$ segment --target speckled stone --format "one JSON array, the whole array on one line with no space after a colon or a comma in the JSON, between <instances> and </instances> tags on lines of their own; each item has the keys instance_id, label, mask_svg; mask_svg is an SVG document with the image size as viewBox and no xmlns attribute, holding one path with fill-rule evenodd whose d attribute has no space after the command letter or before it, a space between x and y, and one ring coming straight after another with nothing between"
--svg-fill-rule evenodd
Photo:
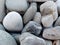
<instances>
[{"instance_id":1,"label":"speckled stone","mask_svg":"<svg viewBox=\"0 0 60 45\"><path fill-rule=\"evenodd\" d=\"M27 32L29 32L36 35L39 35L42 29L41 25L33 21L30 21L24 28L22 32L22 33Z\"/></svg>"},{"instance_id":2,"label":"speckled stone","mask_svg":"<svg viewBox=\"0 0 60 45\"><path fill-rule=\"evenodd\" d=\"M41 21L44 27L51 27L53 23L54 22L53 17L52 15L48 15L46 16L42 16L42 17Z\"/></svg>"},{"instance_id":3,"label":"speckled stone","mask_svg":"<svg viewBox=\"0 0 60 45\"><path fill-rule=\"evenodd\" d=\"M0 30L0 45L17 45L17 44L14 38L8 33L2 30Z\"/></svg>"},{"instance_id":4,"label":"speckled stone","mask_svg":"<svg viewBox=\"0 0 60 45\"><path fill-rule=\"evenodd\" d=\"M36 12L36 13L33 20L34 21L40 24L41 22L41 13L40 12Z\"/></svg>"},{"instance_id":5,"label":"speckled stone","mask_svg":"<svg viewBox=\"0 0 60 45\"><path fill-rule=\"evenodd\" d=\"M0 25L0 30L5 30L4 26L1 24Z\"/></svg>"},{"instance_id":6,"label":"speckled stone","mask_svg":"<svg viewBox=\"0 0 60 45\"><path fill-rule=\"evenodd\" d=\"M42 4L41 3L40 9L41 13L43 16L48 15L52 15L54 20L55 21L58 17L57 4L56 6L55 2L51 1L48 1L46 2Z\"/></svg>"},{"instance_id":7,"label":"speckled stone","mask_svg":"<svg viewBox=\"0 0 60 45\"><path fill-rule=\"evenodd\" d=\"M14 11L10 12L9 12L5 17L3 21L3 24L5 28L9 31L21 31L23 27L22 16L21 18L20 14Z\"/></svg>"},{"instance_id":8,"label":"speckled stone","mask_svg":"<svg viewBox=\"0 0 60 45\"><path fill-rule=\"evenodd\" d=\"M28 23L32 18L33 20L34 15L36 14L37 8L37 4L35 3L31 3L30 7L29 7L23 17L24 23L24 24Z\"/></svg>"},{"instance_id":9,"label":"speckled stone","mask_svg":"<svg viewBox=\"0 0 60 45\"><path fill-rule=\"evenodd\" d=\"M20 37L20 39L21 45L45 45L46 44L44 39L37 37L29 33L23 33Z\"/></svg>"},{"instance_id":10,"label":"speckled stone","mask_svg":"<svg viewBox=\"0 0 60 45\"><path fill-rule=\"evenodd\" d=\"M6 0L6 6L8 10L13 11L24 11L25 12L27 10L28 6L27 0Z\"/></svg>"},{"instance_id":11,"label":"speckled stone","mask_svg":"<svg viewBox=\"0 0 60 45\"><path fill-rule=\"evenodd\" d=\"M43 33L43 37L47 39L53 40L57 40L60 39L60 26L57 26L53 28L44 29Z\"/></svg>"}]
</instances>

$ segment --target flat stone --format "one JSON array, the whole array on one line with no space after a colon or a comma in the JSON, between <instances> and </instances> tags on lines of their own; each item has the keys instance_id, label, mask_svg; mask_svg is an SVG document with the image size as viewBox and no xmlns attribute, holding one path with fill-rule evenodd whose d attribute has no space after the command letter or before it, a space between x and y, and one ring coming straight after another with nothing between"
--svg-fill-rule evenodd
<instances>
[{"instance_id":1,"label":"flat stone","mask_svg":"<svg viewBox=\"0 0 60 45\"><path fill-rule=\"evenodd\" d=\"M20 14L14 11L10 12L9 12L5 17L3 21L3 24L5 28L9 31L21 31L23 27L22 16L21 18Z\"/></svg>"},{"instance_id":2,"label":"flat stone","mask_svg":"<svg viewBox=\"0 0 60 45\"><path fill-rule=\"evenodd\" d=\"M5 17L5 0L0 0L0 22L2 22L4 17Z\"/></svg>"},{"instance_id":3,"label":"flat stone","mask_svg":"<svg viewBox=\"0 0 60 45\"><path fill-rule=\"evenodd\" d=\"M56 40L60 39L60 26L56 26L56 27L45 29L43 32L43 36L45 39Z\"/></svg>"},{"instance_id":4,"label":"flat stone","mask_svg":"<svg viewBox=\"0 0 60 45\"><path fill-rule=\"evenodd\" d=\"M42 17L41 21L44 27L51 27L53 23L54 22L53 17L52 15L48 15L46 16L42 16Z\"/></svg>"},{"instance_id":5,"label":"flat stone","mask_svg":"<svg viewBox=\"0 0 60 45\"><path fill-rule=\"evenodd\" d=\"M27 0L30 2L41 2L52 1L58 1L56 0Z\"/></svg>"},{"instance_id":6,"label":"flat stone","mask_svg":"<svg viewBox=\"0 0 60 45\"><path fill-rule=\"evenodd\" d=\"M37 37L29 33L25 33L21 34L20 40L21 44L22 45L45 45L46 44L44 39ZM23 38L24 37L26 38Z\"/></svg>"},{"instance_id":7,"label":"flat stone","mask_svg":"<svg viewBox=\"0 0 60 45\"><path fill-rule=\"evenodd\" d=\"M8 33L2 30L0 30L0 45L17 45L17 44L14 38Z\"/></svg>"},{"instance_id":8,"label":"flat stone","mask_svg":"<svg viewBox=\"0 0 60 45\"><path fill-rule=\"evenodd\" d=\"M34 15L36 14L37 8L37 4L35 3L31 3L30 7L28 9L24 15L23 17L24 21L24 24L28 23L32 18L33 20Z\"/></svg>"},{"instance_id":9,"label":"flat stone","mask_svg":"<svg viewBox=\"0 0 60 45\"><path fill-rule=\"evenodd\" d=\"M22 32L22 33L27 32L29 32L36 35L39 35L42 29L41 25L33 21L30 21L24 28Z\"/></svg>"},{"instance_id":10,"label":"flat stone","mask_svg":"<svg viewBox=\"0 0 60 45\"><path fill-rule=\"evenodd\" d=\"M42 4L41 3L40 9L42 16L48 15L52 15L54 20L55 21L58 17L57 4L56 6L55 2L51 1L48 1L46 2Z\"/></svg>"},{"instance_id":11,"label":"flat stone","mask_svg":"<svg viewBox=\"0 0 60 45\"><path fill-rule=\"evenodd\" d=\"M13 11L20 11L18 12L23 11L25 12L27 10L28 6L27 0L6 0L6 6L8 10Z\"/></svg>"},{"instance_id":12,"label":"flat stone","mask_svg":"<svg viewBox=\"0 0 60 45\"><path fill-rule=\"evenodd\" d=\"M56 22L55 21L55 26L60 26L60 18L59 16Z\"/></svg>"},{"instance_id":13,"label":"flat stone","mask_svg":"<svg viewBox=\"0 0 60 45\"><path fill-rule=\"evenodd\" d=\"M33 20L34 21L40 24L41 22L41 13L40 12L36 12L36 13Z\"/></svg>"}]
</instances>

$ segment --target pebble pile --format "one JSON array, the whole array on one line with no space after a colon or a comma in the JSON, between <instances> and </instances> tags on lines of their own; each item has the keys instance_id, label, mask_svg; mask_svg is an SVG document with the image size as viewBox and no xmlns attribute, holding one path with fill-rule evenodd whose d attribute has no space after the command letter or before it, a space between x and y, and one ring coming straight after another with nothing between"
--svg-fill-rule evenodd
<instances>
[{"instance_id":1,"label":"pebble pile","mask_svg":"<svg viewBox=\"0 0 60 45\"><path fill-rule=\"evenodd\" d=\"M60 45L60 0L0 0L0 45Z\"/></svg>"}]
</instances>

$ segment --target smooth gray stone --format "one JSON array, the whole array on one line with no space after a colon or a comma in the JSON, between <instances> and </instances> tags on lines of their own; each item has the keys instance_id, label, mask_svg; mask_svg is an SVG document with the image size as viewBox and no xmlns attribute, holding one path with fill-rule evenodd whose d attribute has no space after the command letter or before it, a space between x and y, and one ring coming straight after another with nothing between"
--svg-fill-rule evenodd
<instances>
[{"instance_id":1,"label":"smooth gray stone","mask_svg":"<svg viewBox=\"0 0 60 45\"><path fill-rule=\"evenodd\" d=\"M21 34L13 33L12 35L19 44L19 38Z\"/></svg>"},{"instance_id":2,"label":"smooth gray stone","mask_svg":"<svg viewBox=\"0 0 60 45\"><path fill-rule=\"evenodd\" d=\"M27 0L6 0L6 6L8 10L13 11L20 11L18 12L22 11L25 12L27 10L28 6Z\"/></svg>"},{"instance_id":3,"label":"smooth gray stone","mask_svg":"<svg viewBox=\"0 0 60 45\"><path fill-rule=\"evenodd\" d=\"M0 30L5 30L4 26L1 24L0 25Z\"/></svg>"},{"instance_id":4,"label":"smooth gray stone","mask_svg":"<svg viewBox=\"0 0 60 45\"><path fill-rule=\"evenodd\" d=\"M3 21L3 24L5 28L9 31L21 31L23 27L23 23L22 18L20 14L14 11L10 12L5 16L5 17Z\"/></svg>"},{"instance_id":5,"label":"smooth gray stone","mask_svg":"<svg viewBox=\"0 0 60 45\"><path fill-rule=\"evenodd\" d=\"M30 19L33 19L36 13L37 9L37 4L35 3L31 3L30 7L29 7L23 17L24 24L28 23L28 22L32 20Z\"/></svg>"},{"instance_id":6,"label":"smooth gray stone","mask_svg":"<svg viewBox=\"0 0 60 45\"><path fill-rule=\"evenodd\" d=\"M39 35L42 29L41 25L33 21L30 21L24 28L22 32L22 33L27 32L29 32L36 35Z\"/></svg>"},{"instance_id":7,"label":"smooth gray stone","mask_svg":"<svg viewBox=\"0 0 60 45\"><path fill-rule=\"evenodd\" d=\"M0 30L0 45L17 45L17 44L14 38L8 33L2 30Z\"/></svg>"},{"instance_id":8,"label":"smooth gray stone","mask_svg":"<svg viewBox=\"0 0 60 45\"><path fill-rule=\"evenodd\" d=\"M37 37L29 33L22 33L19 39L20 39L21 45L46 45L46 43L44 39Z\"/></svg>"},{"instance_id":9,"label":"smooth gray stone","mask_svg":"<svg viewBox=\"0 0 60 45\"><path fill-rule=\"evenodd\" d=\"M4 17L5 17L5 0L0 0L0 22L2 22Z\"/></svg>"}]
</instances>

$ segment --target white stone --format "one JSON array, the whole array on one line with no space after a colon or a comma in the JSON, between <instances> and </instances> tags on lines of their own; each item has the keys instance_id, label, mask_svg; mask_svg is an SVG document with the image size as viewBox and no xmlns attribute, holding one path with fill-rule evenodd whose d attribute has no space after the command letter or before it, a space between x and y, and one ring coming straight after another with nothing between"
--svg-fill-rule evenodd
<instances>
[{"instance_id":1,"label":"white stone","mask_svg":"<svg viewBox=\"0 0 60 45\"><path fill-rule=\"evenodd\" d=\"M13 11L26 11L28 7L28 5L27 0L6 0L6 6L8 10Z\"/></svg>"},{"instance_id":2,"label":"white stone","mask_svg":"<svg viewBox=\"0 0 60 45\"><path fill-rule=\"evenodd\" d=\"M13 11L9 13L8 13L4 19L3 22L4 27L9 31L21 31L23 27L22 17L21 17L19 13Z\"/></svg>"},{"instance_id":3,"label":"white stone","mask_svg":"<svg viewBox=\"0 0 60 45\"><path fill-rule=\"evenodd\" d=\"M24 21L25 24L31 20L32 18L33 20L33 18L36 13L37 9L37 4L36 3L32 3L28 9L23 17Z\"/></svg>"},{"instance_id":4,"label":"white stone","mask_svg":"<svg viewBox=\"0 0 60 45\"><path fill-rule=\"evenodd\" d=\"M17 44L14 38L8 33L2 30L0 30L0 45L17 45Z\"/></svg>"},{"instance_id":5,"label":"white stone","mask_svg":"<svg viewBox=\"0 0 60 45\"><path fill-rule=\"evenodd\" d=\"M2 22L2 21L5 16L5 0L0 0L0 22Z\"/></svg>"},{"instance_id":6,"label":"white stone","mask_svg":"<svg viewBox=\"0 0 60 45\"><path fill-rule=\"evenodd\" d=\"M46 16L42 16L42 17L41 21L44 27L51 27L53 23L54 19L53 21L53 16L52 15L48 15Z\"/></svg>"},{"instance_id":7,"label":"white stone","mask_svg":"<svg viewBox=\"0 0 60 45\"><path fill-rule=\"evenodd\" d=\"M56 6L55 2L51 1L46 1L48 2L43 3L40 7L41 14L44 16L45 15L52 15L54 20L55 21L58 17L57 4Z\"/></svg>"},{"instance_id":8,"label":"white stone","mask_svg":"<svg viewBox=\"0 0 60 45\"><path fill-rule=\"evenodd\" d=\"M27 33L28 34L22 34L20 38L21 45L46 45L45 40L41 38L35 36L31 34ZM22 35L26 35L25 38L23 38L24 36ZM29 35L30 35L30 36L29 37ZM27 37L26 38L26 36L27 36Z\"/></svg>"},{"instance_id":9,"label":"white stone","mask_svg":"<svg viewBox=\"0 0 60 45\"><path fill-rule=\"evenodd\" d=\"M60 0L57 0L56 3L58 11L59 15L60 13Z\"/></svg>"},{"instance_id":10,"label":"white stone","mask_svg":"<svg viewBox=\"0 0 60 45\"><path fill-rule=\"evenodd\" d=\"M60 18L59 16L56 22L55 21L55 26L60 26Z\"/></svg>"},{"instance_id":11,"label":"white stone","mask_svg":"<svg viewBox=\"0 0 60 45\"><path fill-rule=\"evenodd\" d=\"M43 37L47 39L53 40L57 40L60 39L60 26L55 26L57 27L45 29L43 33Z\"/></svg>"},{"instance_id":12,"label":"white stone","mask_svg":"<svg viewBox=\"0 0 60 45\"><path fill-rule=\"evenodd\" d=\"M30 22L26 24L22 32L22 33L27 32L29 32L33 34L38 35L41 33L42 27L41 25L33 21L30 21Z\"/></svg>"},{"instance_id":13,"label":"white stone","mask_svg":"<svg viewBox=\"0 0 60 45\"><path fill-rule=\"evenodd\" d=\"M41 13L40 12L36 12L36 13L33 20L34 21L40 24L41 22Z\"/></svg>"}]
</instances>

